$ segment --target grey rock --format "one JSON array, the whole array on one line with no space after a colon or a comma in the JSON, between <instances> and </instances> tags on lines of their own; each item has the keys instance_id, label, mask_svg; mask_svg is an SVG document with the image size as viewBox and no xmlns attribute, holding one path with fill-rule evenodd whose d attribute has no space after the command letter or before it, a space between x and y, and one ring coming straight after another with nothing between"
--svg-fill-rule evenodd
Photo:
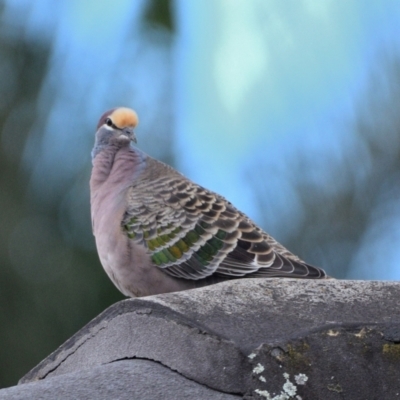
<instances>
[{"instance_id":1,"label":"grey rock","mask_svg":"<svg viewBox=\"0 0 400 400\"><path fill-rule=\"evenodd\" d=\"M87 399L106 400L115 399L124 400L141 399L164 400L188 399L205 400L213 399L220 400L231 400L238 399L238 396L217 392L195 382L187 379L175 372L154 362L143 360L126 360L99 366L83 371L78 371L19 386L6 389L0 391L0 399L14 400L33 399L53 400L58 399L68 400Z\"/></svg>"},{"instance_id":2,"label":"grey rock","mask_svg":"<svg viewBox=\"0 0 400 400\"><path fill-rule=\"evenodd\" d=\"M21 390L30 382L39 381L44 382L76 374L85 376L116 361L127 359L144 359L154 361L190 380L219 394L240 395L248 399L267 398L267 393L272 397L281 393L299 395L303 399L379 399L400 397L400 337L400 282L274 279L241 279L193 290L122 301L107 309L20 380L21 385L12 390ZM140 398L156 398L149 389L148 395ZM161 378L153 390L163 384Z\"/></svg>"}]
</instances>

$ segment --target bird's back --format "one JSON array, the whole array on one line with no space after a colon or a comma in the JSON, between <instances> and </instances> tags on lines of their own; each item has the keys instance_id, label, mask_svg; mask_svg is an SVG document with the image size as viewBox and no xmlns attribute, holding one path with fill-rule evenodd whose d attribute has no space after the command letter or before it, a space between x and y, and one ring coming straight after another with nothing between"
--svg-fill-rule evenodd
<instances>
[{"instance_id":1,"label":"bird's back","mask_svg":"<svg viewBox=\"0 0 400 400\"><path fill-rule=\"evenodd\" d=\"M289 251L264 231L223 197L194 183L169 166L146 155L146 166L127 192L127 208L122 221L123 229L130 239L146 248L154 264L169 274L178 278L193 279L202 279L215 274L228 278L251 276L280 276L304 278L321 278L326 275L322 270L308 265Z\"/></svg>"}]
</instances>

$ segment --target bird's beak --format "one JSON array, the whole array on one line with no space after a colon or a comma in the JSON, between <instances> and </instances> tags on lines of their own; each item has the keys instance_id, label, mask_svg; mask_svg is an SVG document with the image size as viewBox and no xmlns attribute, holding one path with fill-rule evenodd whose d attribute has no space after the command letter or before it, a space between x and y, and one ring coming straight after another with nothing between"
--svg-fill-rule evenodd
<instances>
[{"instance_id":1,"label":"bird's beak","mask_svg":"<svg viewBox=\"0 0 400 400\"><path fill-rule=\"evenodd\" d=\"M130 140L134 142L135 143L137 143L137 140L135 134L133 130L133 128L125 128L121 130L121 135L122 135L126 137Z\"/></svg>"}]
</instances>

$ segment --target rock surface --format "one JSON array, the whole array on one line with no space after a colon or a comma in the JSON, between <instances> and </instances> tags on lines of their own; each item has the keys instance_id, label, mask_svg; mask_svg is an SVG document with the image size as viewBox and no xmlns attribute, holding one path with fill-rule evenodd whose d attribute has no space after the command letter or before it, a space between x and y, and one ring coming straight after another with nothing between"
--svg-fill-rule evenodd
<instances>
[{"instance_id":1,"label":"rock surface","mask_svg":"<svg viewBox=\"0 0 400 400\"><path fill-rule=\"evenodd\" d=\"M240 397L214 391L184 377L154 362L143 360L125 360L96 367L83 371L77 371L36 382L10 388L0 391L0 398L6 398L12 400L39 399L48 400L60 399L64 400L89 399L103 400L117 399L121 400L144 399L160 400L169 399L208 400L212 399L221 400L234 400Z\"/></svg>"},{"instance_id":2,"label":"rock surface","mask_svg":"<svg viewBox=\"0 0 400 400\"><path fill-rule=\"evenodd\" d=\"M303 399L367 399L400 398L400 282L270 279L241 279L193 290L122 301L109 308L92 321L21 379L19 386L0 390L0 399L19 399L29 392L32 399L45 398L46 393L58 393L62 390L77 395L63 398L129 398L170 399L191 397L198 399L206 398L225 399L244 397L248 399L269 398L283 394L294 399L299 396ZM85 395L78 395L79 390L86 390ZM107 396L98 397L103 389Z\"/></svg>"}]
</instances>

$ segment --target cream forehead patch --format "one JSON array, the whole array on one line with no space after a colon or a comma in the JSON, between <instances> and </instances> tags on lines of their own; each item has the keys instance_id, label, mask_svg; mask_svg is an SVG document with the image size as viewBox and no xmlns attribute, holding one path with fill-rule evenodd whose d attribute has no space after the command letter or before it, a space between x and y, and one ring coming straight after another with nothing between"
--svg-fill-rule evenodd
<instances>
[{"instance_id":1,"label":"cream forehead patch","mask_svg":"<svg viewBox=\"0 0 400 400\"><path fill-rule=\"evenodd\" d=\"M110 117L112 121L118 128L131 127L135 127L137 126L139 121L138 118L137 113L133 110L128 108L120 107L122 108L118 108L114 111L111 113Z\"/></svg>"}]
</instances>

